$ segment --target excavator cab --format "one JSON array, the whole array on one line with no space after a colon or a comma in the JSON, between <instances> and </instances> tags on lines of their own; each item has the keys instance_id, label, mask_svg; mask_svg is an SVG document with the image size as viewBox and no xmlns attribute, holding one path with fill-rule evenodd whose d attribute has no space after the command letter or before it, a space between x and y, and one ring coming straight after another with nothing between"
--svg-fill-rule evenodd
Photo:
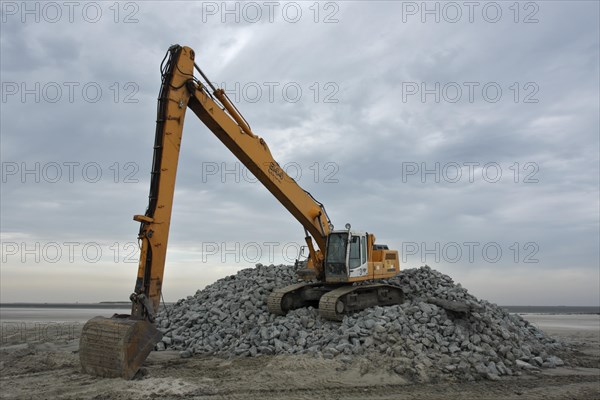
<instances>
[{"instance_id":1,"label":"excavator cab","mask_svg":"<svg viewBox=\"0 0 600 400\"><path fill-rule=\"evenodd\" d=\"M353 232L349 231L335 231L330 234L328 238L325 262L325 271L326 279L334 279L341 282L345 277L347 281L351 278L366 276L368 274L367 237L366 233Z\"/></svg>"}]
</instances>

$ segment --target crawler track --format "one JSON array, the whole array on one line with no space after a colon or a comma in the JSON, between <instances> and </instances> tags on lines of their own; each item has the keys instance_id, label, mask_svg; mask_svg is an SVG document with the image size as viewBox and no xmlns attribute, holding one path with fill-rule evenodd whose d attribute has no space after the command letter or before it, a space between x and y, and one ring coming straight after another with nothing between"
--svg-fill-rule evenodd
<instances>
[{"instance_id":1,"label":"crawler track","mask_svg":"<svg viewBox=\"0 0 600 400\"><path fill-rule=\"evenodd\" d=\"M319 303L319 312L322 317L329 320L341 321L345 315L353 313L370 307L379 306L386 306L403 303L404 297L402 290L395 286L380 284L373 285L353 286L344 286L330 291L322 296Z\"/></svg>"},{"instance_id":2,"label":"crawler track","mask_svg":"<svg viewBox=\"0 0 600 400\"><path fill-rule=\"evenodd\" d=\"M269 312L276 315L285 315L288 311L306 306L308 301L303 294L305 290L318 285L305 282L303 282L276 289L269 296L267 304Z\"/></svg>"},{"instance_id":3,"label":"crawler track","mask_svg":"<svg viewBox=\"0 0 600 400\"><path fill-rule=\"evenodd\" d=\"M267 305L270 313L278 315L284 315L291 310L311 305L318 306L320 314L325 319L337 321L341 321L344 316L370 307L399 304L403 302L404 296L401 289L395 286L380 284L353 286L348 285L340 286L326 286L316 283L299 283L274 290L269 297Z\"/></svg>"}]
</instances>

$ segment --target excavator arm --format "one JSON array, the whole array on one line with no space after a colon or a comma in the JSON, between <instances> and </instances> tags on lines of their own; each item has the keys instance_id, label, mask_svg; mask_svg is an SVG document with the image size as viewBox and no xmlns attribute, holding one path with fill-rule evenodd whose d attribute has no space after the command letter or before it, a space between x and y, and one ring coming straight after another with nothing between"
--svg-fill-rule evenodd
<instances>
[{"instance_id":1,"label":"excavator arm","mask_svg":"<svg viewBox=\"0 0 600 400\"><path fill-rule=\"evenodd\" d=\"M313 268L317 277L323 277L323 263L327 237L333 228L324 207L290 177L274 159L265 141L253 133L249 125L229 100L223 90L214 87L194 62L195 52L188 47L176 45L170 47L161 66L162 80L158 102L156 127L149 199L149 205L144 215L136 215L133 219L141 223L138 238L142 244L137 277L134 292L131 296L132 306L131 315L116 315L111 318L95 317L84 325L80 342L80 361L85 372L108 377L132 378L161 335L153 324L160 302L178 161L185 115L188 106L215 135L255 176L304 227L310 258L309 266ZM198 70L206 85L194 75L194 69ZM313 247L313 240L318 245L318 250Z\"/></svg>"},{"instance_id":2,"label":"excavator arm","mask_svg":"<svg viewBox=\"0 0 600 400\"><path fill-rule=\"evenodd\" d=\"M310 257L317 276L322 276L323 272L322 261L325 251L327 237L333 228L323 205L319 202L309 193L300 187L297 182L286 173L274 159L265 141L253 133L247 123L227 97L223 89L215 89L199 68L195 67L207 82L208 88L200 82L196 82L196 89L190 98L188 106L197 116L215 135L255 176L299 222L304 227L306 234L306 239L310 252ZM319 252L314 250L311 238L316 242ZM183 51L190 50L184 47ZM191 83L188 88L192 87Z\"/></svg>"}]
</instances>

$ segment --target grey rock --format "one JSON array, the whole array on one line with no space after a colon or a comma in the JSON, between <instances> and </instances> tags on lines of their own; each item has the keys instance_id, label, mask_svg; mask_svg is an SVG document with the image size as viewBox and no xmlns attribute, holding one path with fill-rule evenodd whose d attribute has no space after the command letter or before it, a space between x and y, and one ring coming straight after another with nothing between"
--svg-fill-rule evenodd
<instances>
[{"instance_id":1,"label":"grey rock","mask_svg":"<svg viewBox=\"0 0 600 400\"><path fill-rule=\"evenodd\" d=\"M500 380L500 377L496 374L487 373L486 375L486 379L495 381Z\"/></svg>"},{"instance_id":2,"label":"grey rock","mask_svg":"<svg viewBox=\"0 0 600 400\"><path fill-rule=\"evenodd\" d=\"M537 368L530 364L524 361L520 360L516 360L516 366L521 369L530 370L537 370Z\"/></svg>"},{"instance_id":3,"label":"grey rock","mask_svg":"<svg viewBox=\"0 0 600 400\"><path fill-rule=\"evenodd\" d=\"M480 363L474 366L474 367L478 374L482 375L483 376L487 376L487 375L489 372L487 368L484 363Z\"/></svg>"},{"instance_id":4,"label":"grey rock","mask_svg":"<svg viewBox=\"0 0 600 400\"><path fill-rule=\"evenodd\" d=\"M242 270L235 275L222 279L169 307L169 316L163 309L159 313L156 324L165 336L156 346L157 350L178 350L183 357L204 354L225 357L251 357L273 354L306 354L336 359L345 364L357 354L372 361L371 355L382 355L390 361L388 368L418 381L427 381L443 372L461 380L484 379L497 379L501 376L532 372L540 368L554 368L565 363L553 354L563 346L521 318L487 301L477 299L449 277L427 267L403 270L383 283L403 287L406 302L400 305L367 309L344 317L343 323L321 319L318 310L311 307L290 311L286 316L275 316L268 313L266 302L271 290L297 282L293 266L259 266ZM408 362L396 362L399 357Z\"/></svg>"},{"instance_id":5,"label":"grey rock","mask_svg":"<svg viewBox=\"0 0 600 400\"><path fill-rule=\"evenodd\" d=\"M537 365L537 366L541 366L543 363L543 359L540 357L533 357L531 360L533 366L533 363Z\"/></svg>"},{"instance_id":6,"label":"grey rock","mask_svg":"<svg viewBox=\"0 0 600 400\"><path fill-rule=\"evenodd\" d=\"M188 358L192 356L192 354L190 350L183 350L185 351L181 351L179 354L181 358Z\"/></svg>"},{"instance_id":7,"label":"grey rock","mask_svg":"<svg viewBox=\"0 0 600 400\"><path fill-rule=\"evenodd\" d=\"M488 365L487 367L488 371L489 374L494 375L500 375L500 373L497 368L495 363L492 360Z\"/></svg>"},{"instance_id":8,"label":"grey rock","mask_svg":"<svg viewBox=\"0 0 600 400\"><path fill-rule=\"evenodd\" d=\"M450 345L448 349L450 353L456 353L460 351L460 348L459 347L455 345Z\"/></svg>"},{"instance_id":9,"label":"grey rock","mask_svg":"<svg viewBox=\"0 0 600 400\"><path fill-rule=\"evenodd\" d=\"M556 356L549 356L546 361L550 362L552 364L557 367L565 365L564 361L560 358Z\"/></svg>"}]
</instances>

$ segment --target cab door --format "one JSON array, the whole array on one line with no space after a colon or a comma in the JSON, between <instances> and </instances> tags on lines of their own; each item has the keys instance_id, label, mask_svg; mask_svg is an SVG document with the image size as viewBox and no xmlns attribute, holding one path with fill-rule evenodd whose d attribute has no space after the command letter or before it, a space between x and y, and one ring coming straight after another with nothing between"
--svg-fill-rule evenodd
<instances>
[{"instance_id":1,"label":"cab door","mask_svg":"<svg viewBox=\"0 0 600 400\"><path fill-rule=\"evenodd\" d=\"M352 235L349 243L348 254L348 274L349 278L364 277L368 275L367 250L367 240L366 235Z\"/></svg>"}]
</instances>

